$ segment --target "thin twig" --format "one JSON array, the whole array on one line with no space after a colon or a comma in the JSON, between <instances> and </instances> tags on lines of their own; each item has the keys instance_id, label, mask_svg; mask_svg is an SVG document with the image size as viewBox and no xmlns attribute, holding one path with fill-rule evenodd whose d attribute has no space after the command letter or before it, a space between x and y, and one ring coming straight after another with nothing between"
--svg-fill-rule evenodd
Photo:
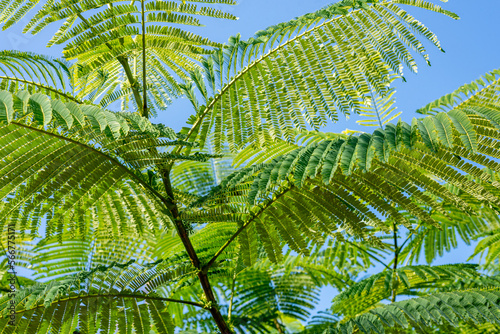
<instances>
[{"instance_id":1,"label":"thin twig","mask_svg":"<svg viewBox=\"0 0 500 334\"><path fill-rule=\"evenodd\" d=\"M142 116L148 118L147 92L146 75L146 48L145 25L145 15L144 0L141 0L141 4L142 34L142 50L143 72L143 99Z\"/></svg>"},{"instance_id":2,"label":"thin twig","mask_svg":"<svg viewBox=\"0 0 500 334\"><path fill-rule=\"evenodd\" d=\"M393 226L394 246L394 254L393 273L393 282L392 297L391 301L394 303L396 300L396 291L395 284L397 279L396 274L398 260L398 256L399 252L397 241L398 236L397 233L397 227L395 221L393 221Z\"/></svg>"}]
</instances>

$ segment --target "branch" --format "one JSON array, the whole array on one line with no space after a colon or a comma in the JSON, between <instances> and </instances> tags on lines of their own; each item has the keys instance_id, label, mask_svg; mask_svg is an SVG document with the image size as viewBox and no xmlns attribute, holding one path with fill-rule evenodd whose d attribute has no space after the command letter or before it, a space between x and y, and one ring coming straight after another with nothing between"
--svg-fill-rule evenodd
<instances>
[{"instance_id":1,"label":"branch","mask_svg":"<svg viewBox=\"0 0 500 334\"><path fill-rule=\"evenodd\" d=\"M132 90L137 106L141 109L142 103L141 98L138 90L137 89L136 81L131 71L130 66L126 57L124 56L117 56L116 59L122 66L124 70ZM77 15L85 24L89 29L96 33L94 27L89 23L87 19L80 14L82 13L77 13ZM104 43L108 48L112 52L113 48L109 42ZM114 15L114 10L113 13Z\"/></svg>"},{"instance_id":2,"label":"branch","mask_svg":"<svg viewBox=\"0 0 500 334\"><path fill-rule=\"evenodd\" d=\"M232 280L231 288L231 292L229 304L228 309L228 322L231 323L231 319L233 304L234 294L235 290L236 276L236 270L234 270Z\"/></svg>"},{"instance_id":3,"label":"branch","mask_svg":"<svg viewBox=\"0 0 500 334\"><path fill-rule=\"evenodd\" d=\"M206 307L210 312L217 326L222 334L232 334L232 332L221 313L217 305L217 301L216 296L212 288L207 274L204 270L200 270L200 261L189 237L189 235L180 217L178 208L175 199L170 179L170 169L164 167L160 171L166 192L168 196L165 203L172 214L174 224L180 237L186 251L190 258L191 262L198 271L197 275L208 303Z\"/></svg>"},{"instance_id":4,"label":"branch","mask_svg":"<svg viewBox=\"0 0 500 334\"><path fill-rule=\"evenodd\" d=\"M396 275L397 266L398 258L399 251L397 241L397 227L395 221L393 221L393 228L394 248L394 256L393 271L392 276L393 274L393 284L392 297L391 301L393 304L396 300L396 294L395 281L397 280Z\"/></svg>"},{"instance_id":5,"label":"branch","mask_svg":"<svg viewBox=\"0 0 500 334\"><path fill-rule=\"evenodd\" d=\"M417 227L410 232L405 240L399 248L398 253L402 251L405 245L411 238L416 231L420 228L423 223L422 221Z\"/></svg>"},{"instance_id":6,"label":"branch","mask_svg":"<svg viewBox=\"0 0 500 334\"><path fill-rule=\"evenodd\" d=\"M125 74L132 90L137 106L140 108L142 107L142 102L140 94L138 89L137 88L137 82L130 68L127 58L123 56L120 56L116 58L121 65L125 72Z\"/></svg>"},{"instance_id":7,"label":"branch","mask_svg":"<svg viewBox=\"0 0 500 334\"><path fill-rule=\"evenodd\" d=\"M389 269L391 268L387 265L381 260L377 257L371 254L371 253L364 249L352 242L346 240L344 241L350 244L363 252L365 252L367 255L381 264L387 269Z\"/></svg>"},{"instance_id":8,"label":"branch","mask_svg":"<svg viewBox=\"0 0 500 334\"><path fill-rule=\"evenodd\" d=\"M239 234L256 219L260 215L268 208L273 204L281 197L289 191L295 187L292 185L286 189L276 196L275 200L271 201L261 208L258 213L254 215L235 232L227 242L223 245L206 265L202 269L205 273L212 266L217 259Z\"/></svg>"},{"instance_id":9,"label":"branch","mask_svg":"<svg viewBox=\"0 0 500 334\"><path fill-rule=\"evenodd\" d=\"M168 200L164 197L134 173L122 164L117 160L94 148L75 140L50 132L48 132L42 129L36 128L23 124L15 122L9 123L15 125L53 137L57 138L61 140L66 141L89 150L105 158L114 165L121 169L122 171L157 197L157 198L168 206Z\"/></svg>"},{"instance_id":10,"label":"branch","mask_svg":"<svg viewBox=\"0 0 500 334\"><path fill-rule=\"evenodd\" d=\"M141 21L142 29L142 49L143 71L143 96L142 117L148 118L147 94L146 75L146 48L145 25L145 17L144 0L141 0L141 17L142 23Z\"/></svg>"},{"instance_id":11,"label":"branch","mask_svg":"<svg viewBox=\"0 0 500 334\"><path fill-rule=\"evenodd\" d=\"M254 62L250 64L246 67L240 72L235 75L226 85L227 86L221 87L220 93L216 95L203 111L198 117L187 134L185 140L189 140L190 137L201 123L204 118L210 111L214 106L234 84L250 70L257 65L276 52L285 47L293 43L297 40L310 33L326 25L339 18L340 17L335 17L311 28L279 45L275 48L270 50L259 58L255 59ZM178 147L176 151L177 155L183 147Z\"/></svg>"}]
</instances>

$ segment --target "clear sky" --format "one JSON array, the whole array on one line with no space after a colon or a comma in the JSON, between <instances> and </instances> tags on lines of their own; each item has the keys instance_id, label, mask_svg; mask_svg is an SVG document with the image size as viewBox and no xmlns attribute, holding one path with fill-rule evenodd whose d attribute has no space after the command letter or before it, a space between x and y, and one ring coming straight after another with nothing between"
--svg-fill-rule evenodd
<instances>
[{"instance_id":1,"label":"clear sky","mask_svg":"<svg viewBox=\"0 0 500 334\"><path fill-rule=\"evenodd\" d=\"M450 0L446 3L434 0L433 1L456 13L462 18L456 21L441 15L411 8L408 10L437 34L446 53L442 53L431 45L426 45L431 57L432 66L428 67L423 61L419 62L420 66L418 75L406 73L407 83L397 82L397 103L399 110L403 111L403 119L408 120L415 115L414 110L493 69L500 67L500 0ZM321 8L332 2L323 0L239 0L237 6L220 6L224 10L229 11L240 18L238 21L224 21L201 18L206 27L192 30L219 42L225 42L232 35L240 33L244 39L252 36L255 32L266 27ZM0 32L0 49L13 49L41 53L59 57L61 53L61 47L47 48L45 46L54 31L48 28L35 36L23 36L20 32L22 28L18 25L6 31ZM192 111L189 103L184 99L179 99L153 122L162 122L178 131ZM441 263L454 263L466 260L473 250L462 245L439 261ZM353 119L346 121L342 119L337 125L328 127L329 131L341 131L347 128L358 129ZM328 302L331 296L326 296L322 302ZM371 131L365 127L364 131ZM321 304L326 308L326 303Z\"/></svg>"},{"instance_id":2,"label":"clear sky","mask_svg":"<svg viewBox=\"0 0 500 334\"><path fill-rule=\"evenodd\" d=\"M431 101L453 90L462 84L473 80L484 73L500 66L498 61L500 53L500 21L498 17L500 13L500 0L450 0L446 3L436 0L431 0L447 9L455 12L462 18L456 21L442 15L408 7L410 12L437 34L446 53L442 53L431 45L425 44L431 56L431 67L420 61L419 73L415 75L407 71L406 75L407 83L397 82L397 104L405 120L414 116L413 111ZM216 20L202 17L201 21L206 27L194 28L193 32L206 36L217 42L226 42L230 36L240 32L244 39L252 36L257 31L277 23L290 20L300 15L317 10L332 2L325 0L238 0L238 6L220 6L221 9L228 11L240 18L236 21ZM62 48L58 46L50 48L44 47L56 29L51 27L34 36L21 34L22 23L5 31L0 31L0 49L13 49L40 53L60 57ZM156 121L161 122L178 130L192 111L187 99L179 99L166 111L161 114ZM357 128L353 120L346 121L342 120L335 126L327 130L340 130Z\"/></svg>"}]
</instances>

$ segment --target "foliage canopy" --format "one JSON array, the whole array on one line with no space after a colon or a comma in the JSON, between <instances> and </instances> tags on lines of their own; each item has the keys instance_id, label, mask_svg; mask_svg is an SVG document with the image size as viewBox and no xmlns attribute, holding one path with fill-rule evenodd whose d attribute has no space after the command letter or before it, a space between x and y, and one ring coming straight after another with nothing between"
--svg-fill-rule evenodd
<instances>
[{"instance_id":1,"label":"foliage canopy","mask_svg":"<svg viewBox=\"0 0 500 334\"><path fill-rule=\"evenodd\" d=\"M500 326L499 225L500 195L500 70L495 70L418 110L423 116L404 123L395 113L392 82L403 77L403 70L416 71L416 55L429 62L423 40L441 48L437 37L405 9L410 5L455 18L459 17L434 3L420 0L343 0L285 23L270 27L245 41L237 34L224 46L182 29L178 25L201 26L198 16L237 19L218 7L236 4L231 0L165 1L153 0L131 1L69 0L49 1L39 8L36 1L2 0L0 22L5 30L31 14L24 32L36 34L50 24L58 24L59 29L47 45L64 44L63 60L30 53L4 50L0 52L0 221L4 254L0 290L0 329L6 333L169 333L215 332L228 333L362 333L497 332ZM179 96L187 97L194 109L185 126L179 132L150 120ZM466 264L432 265L438 256L455 247L459 241L480 240L474 254L485 254L485 265ZM319 132L320 127L352 113L363 115L360 124L377 126L373 132L347 133ZM338 290L328 310L311 316L325 286ZM30 277L16 276L17 293L9 293L12 262L31 271ZM362 273L377 263L384 270L361 280ZM15 250L8 242L15 235Z\"/></svg>"}]
</instances>

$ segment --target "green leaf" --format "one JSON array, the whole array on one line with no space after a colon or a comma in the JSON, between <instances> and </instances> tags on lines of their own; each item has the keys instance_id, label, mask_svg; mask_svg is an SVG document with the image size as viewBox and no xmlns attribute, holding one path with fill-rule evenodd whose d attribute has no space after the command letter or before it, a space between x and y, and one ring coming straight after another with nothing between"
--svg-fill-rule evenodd
<instances>
[{"instance_id":1,"label":"green leaf","mask_svg":"<svg viewBox=\"0 0 500 334\"><path fill-rule=\"evenodd\" d=\"M446 113L441 112L436 114L436 117L432 118L434 122L439 140L445 146L449 148L453 148L453 136L451 122L449 118Z\"/></svg>"},{"instance_id":2,"label":"green leaf","mask_svg":"<svg viewBox=\"0 0 500 334\"><path fill-rule=\"evenodd\" d=\"M448 112L448 115L452 121L455 126L455 128L460 134L460 138L465 147L473 152L477 151L478 144L477 139L477 135L473 128L472 124L466 114L462 111L455 109Z\"/></svg>"},{"instance_id":3,"label":"green leaf","mask_svg":"<svg viewBox=\"0 0 500 334\"><path fill-rule=\"evenodd\" d=\"M59 123L63 125L65 129L69 129L72 128L73 123L73 119L72 115L70 111L66 106L65 104L58 100L52 100L51 103L53 114Z\"/></svg>"},{"instance_id":4,"label":"green leaf","mask_svg":"<svg viewBox=\"0 0 500 334\"><path fill-rule=\"evenodd\" d=\"M52 108L51 103L47 96L39 93L34 93L29 99L28 105L29 111L33 113L35 121L42 125L47 125L51 121L52 117Z\"/></svg>"},{"instance_id":5,"label":"green leaf","mask_svg":"<svg viewBox=\"0 0 500 334\"><path fill-rule=\"evenodd\" d=\"M5 91L0 91L0 122L5 122L10 123L13 117L14 110L13 109L13 99L11 94Z\"/></svg>"}]
</instances>

